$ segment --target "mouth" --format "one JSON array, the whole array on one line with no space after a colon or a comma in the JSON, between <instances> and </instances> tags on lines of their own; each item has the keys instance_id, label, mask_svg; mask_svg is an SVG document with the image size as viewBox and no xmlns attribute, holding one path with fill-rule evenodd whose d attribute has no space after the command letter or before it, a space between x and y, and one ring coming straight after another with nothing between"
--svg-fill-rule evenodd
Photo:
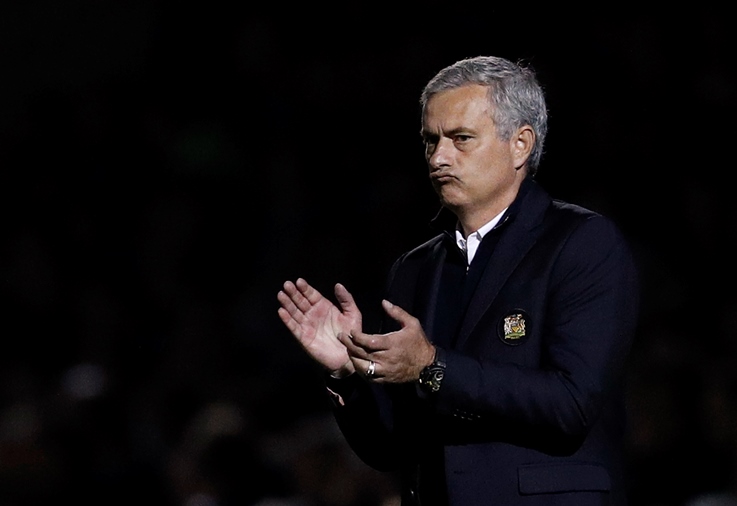
<instances>
[{"instance_id":1,"label":"mouth","mask_svg":"<svg viewBox=\"0 0 737 506\"><path fill-rule=\"evenodd\" d=\"M435 184L443 184L455 179L449 172L434 172L430 174L431 181Z\"/></svg>"}]
</instances>

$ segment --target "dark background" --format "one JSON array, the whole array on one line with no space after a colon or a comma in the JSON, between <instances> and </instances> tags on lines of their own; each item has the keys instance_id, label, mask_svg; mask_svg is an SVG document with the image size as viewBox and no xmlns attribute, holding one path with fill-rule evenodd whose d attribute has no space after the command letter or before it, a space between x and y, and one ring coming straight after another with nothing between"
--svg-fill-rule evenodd
<instances>
[{"instance_id":1,"label":"dark background","mask_svg":"<svg viewBox=\"0 0 737 506\"><path fill-rule=\"evenodd\" d=\"M393 478L368 469L347 450L329 415L319 376L277 318L276 294L284 280L304 276L327 295L338 280L355 293L370 328L376 322L384 276L394 257L428 237L426 225L437 205L426 175L419 133L419 92L438 69L468 55L493 54L527 62L537 70L550 102L550 133L538 180L554 195L611 215L632 240L643 274L643 315L628 376L631 428L627 442L633 506L696 505L698 496L737 490L737 422L735 252L737 205L731 188L737 95L732 17L729 11L690 5L682 11L611 8L539 11L527 6L482 9L471 4L425 4L414 11L356 5L329 9L211 2L34 0L0 5L0 208L3 218L0 264L1 341L0 356L0 505L95 504L318 506L395 504Z\"/></svg>"}]
</instances>

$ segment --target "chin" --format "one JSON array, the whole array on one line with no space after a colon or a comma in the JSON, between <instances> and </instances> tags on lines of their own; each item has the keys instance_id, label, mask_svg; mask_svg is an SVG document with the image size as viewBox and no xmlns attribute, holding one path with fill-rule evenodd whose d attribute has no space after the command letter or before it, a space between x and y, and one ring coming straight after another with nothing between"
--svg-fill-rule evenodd
<instances>
[{"instance_id":1,"label":"chin","mask_svg":"<svg viewBox=\"0 0 737 506\"><path fill-rule=\"evenodd\" d=\"M438 192L439 199L442 205L452 210L457 208L463 205L462 199L457 195L452 192L442 190Z\"/></svg>"},{"instance_id":2,"label":"chin","mask_svg":"<svg viewBox=\"0 0 737 506\"><path fill-rule=\"evenodd\" d=\"M450 199L445 199L441 197L440 200L441 205L451 211L457 214L457 213L462 207L460 203L454 200Z\"/></svg>"}]
</instances>

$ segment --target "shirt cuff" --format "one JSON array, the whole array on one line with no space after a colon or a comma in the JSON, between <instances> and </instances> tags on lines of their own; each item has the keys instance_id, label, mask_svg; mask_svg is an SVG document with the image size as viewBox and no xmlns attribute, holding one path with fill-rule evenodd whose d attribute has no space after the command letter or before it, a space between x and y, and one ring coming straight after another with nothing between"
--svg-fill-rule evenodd
<instances>
[{"instance_id":1,"label":"shirt cuff","mask_svg":"<svg viewBox=\"0 0 737 506\"><path fill-rule=\"evenodd\" d=\"M359 375L354 373L344 378L336 378L328 374L325 378L325 384L327 392L332 402L335 407L342 407L346 405L346 400L350 398L352 394L356 391L361 380Z\"/></svg>"}]
</instances>

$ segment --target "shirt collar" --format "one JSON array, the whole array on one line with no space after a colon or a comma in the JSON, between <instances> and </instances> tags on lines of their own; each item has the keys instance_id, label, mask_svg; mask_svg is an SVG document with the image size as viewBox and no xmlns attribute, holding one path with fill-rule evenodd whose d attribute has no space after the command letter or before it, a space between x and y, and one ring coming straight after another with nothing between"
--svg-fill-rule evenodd
<instances>
[{"instance_id":1,"label":"shirt collar","mask_svg":"<svg viewBox=\"0 0 737 506\"><path fill-rule=\"evenodd\" d=\"M508 208L505 208L491 220L474 232L469 235L469 240L471 236L475 236L480 242L483 237L498 224L504 214ZM467 239L463 237L463 234L460 227L458 223L455 230L456 242L460 244L461 241L466 241Z\"/></svg>"},{"instance_id":2,"label":"shirt collar","mask_svg":"<svg viewBox=\"0 0 737 506\"><path fill-rule=\"evenodd\" d=\"M473 232L466 238L464 238L459 223L456 227L455 232L455 238L458 248L465 254L466 258L467 266L470 264L484 236L496 226L497 226L508 208L505 208L491 220L477 230Z\"/></svg>"}]
</instances>

